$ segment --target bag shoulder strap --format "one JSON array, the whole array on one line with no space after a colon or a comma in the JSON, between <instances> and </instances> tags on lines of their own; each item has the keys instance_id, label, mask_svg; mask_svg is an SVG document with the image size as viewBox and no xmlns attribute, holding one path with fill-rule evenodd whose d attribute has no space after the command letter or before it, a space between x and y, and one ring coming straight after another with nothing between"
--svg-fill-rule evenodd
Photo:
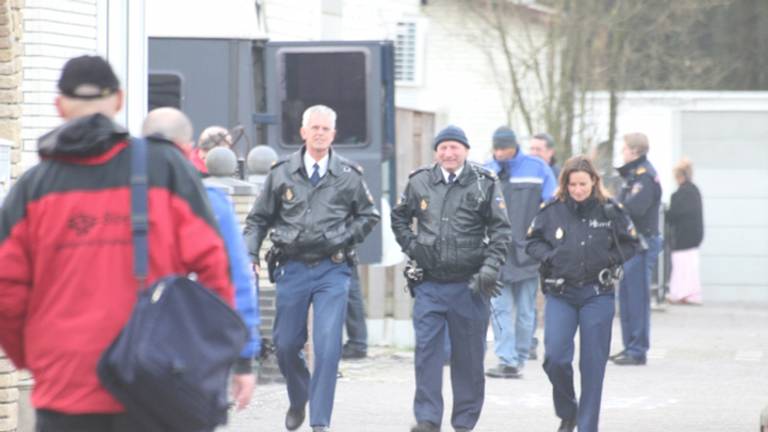
<instances>
[{"instance_id":1,"label":"bag shoulder strap","mask_svg":"<svg viewBox=\"0 0 768 432\"><path fill-rule=\"evenodd\" d=\"M131 139L130 153L131 153L130 187L131 191L131 220L133 247L133 257L134 275L139 284L140 289L145 289L148 275L148 194L147 157L147 141L143 138Z\"/></svg>"}]
</instances>

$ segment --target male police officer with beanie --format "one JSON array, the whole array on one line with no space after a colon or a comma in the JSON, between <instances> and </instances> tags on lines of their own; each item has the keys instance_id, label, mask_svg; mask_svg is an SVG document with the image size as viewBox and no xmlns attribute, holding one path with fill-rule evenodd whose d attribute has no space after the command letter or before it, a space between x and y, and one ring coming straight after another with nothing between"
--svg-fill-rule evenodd
<instances>
[{"instance_id":1,"label":"male police officer with beanie","mask_svg":"<svg viewBox=\"0 0 768 432\"><path fill-rule=\"evenodd\" d=\"M401 247L423 273L421 280L414 287L415 302L413 316L416 344L415 362L416 384L414 411L417 423L410 432L439 432L443 414L442 383L446 322L451 342L451 378L454 400L451 422L455 431L471 431L477 422L483 405L485 336L489 317L489 298L498 294L498 273L505 260L511 235L504 199L494 173L466 161L469 145L465 133L458 127L450 126L439 132L434 141L436 164L413 171L399 204L392 210L392 228ZM417 218L417 233L411 228L413 218Z\"/></svg>"},{"instance_id":2,"label":"male police officer with beanie","mask_svg":"<svg viewBox=\"0 0 768 432\"><path fill-rule=\"evenodd\" d=\"M269 231L273 246L269 260L278 265L270 271L277 286L276 315L274 326L274 339L279 367L286 380L290 405L285 421L286 429L297 430L304 421L307 400L310 406L310 424L315 432L327 431L331 419L337 374L342 347L342 333L353 261L350 254L355 245L361 243L380 218L364 180L361 168L338 154L331 147L335 134L336 114L330 107L315 105L304 111L301 132L305 144L301 149L274 164L266 178L261 194L247 218L245 234L252 260L258 265L260 245ZM313 325L314 370L311 379L302 351L307 339L307 316L310 303L313 307Z\"/></svg>"},{"instance_id":3,"label":"male police officer with beanie","mask_svg":"<svg viewBox=\"0 0 768 432\"><path fill-rule=\"evenodd\" d=\"M513 237L510 254L501 270L500 280L503 284L501 295L492 299L494 318L491 322L495 337L494 349L499 361L499 365L486 371L487 376L497 378L521 378L524 364L529 355L535 321L536 296L539 276L538 272L539 264L525 253L525 236L529 225L538 211L540 204L553 196L556 184L552 171L545 161L522 153L515 134L509 127L501 126L493 133L493 159L484 166L496 173L499 178L505 201L510 204L507 210Z\"/></svg>"}]
</instances>

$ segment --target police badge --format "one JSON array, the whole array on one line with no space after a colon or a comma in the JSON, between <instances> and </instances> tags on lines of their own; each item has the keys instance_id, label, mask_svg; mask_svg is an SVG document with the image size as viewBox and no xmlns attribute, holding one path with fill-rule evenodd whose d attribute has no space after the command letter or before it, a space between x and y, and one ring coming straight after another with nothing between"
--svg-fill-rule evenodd
<instances>
[{"instance_id":1,"label":"police badge","mask_svg":"<svg viewBox=\"0 0 768 432\"><path fill-rule=\"evenodd\" d=\"M288 202L292 201L294 197L294 193L290 187L288 187L285 189L284 196L284 201Z\"/></svg>"}]
</instances>

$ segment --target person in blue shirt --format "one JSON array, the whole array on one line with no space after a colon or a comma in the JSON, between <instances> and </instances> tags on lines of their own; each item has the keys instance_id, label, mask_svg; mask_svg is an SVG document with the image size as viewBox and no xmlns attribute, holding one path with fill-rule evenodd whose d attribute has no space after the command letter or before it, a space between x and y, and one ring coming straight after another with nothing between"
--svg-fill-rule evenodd
<instances>
[{"instance_id":1,"label":"person in blue shirt","mask_svg":"<svg viewBox=\"0 0 768 432\"><path fill-rule=\"evenodd\" d=\"M235 289L235 308L249 329L250 337L233 369L232 392L237 409L244 409L249 403L256 385L253 363L261 348L259 329L260 317L258 308L257 283L251 269L250 261L242 234L235 216L232 204L224 192L206 185L207 195L229 257L230 273ZM163 107L149 112L144 122L142 130L144 136L155 135L171 141L188 157L192 154L193 131L192 124L186 115L175 108Z\"/></svg>"},{"instance_id":2,"label":"person in blue shirt","mask_svg":"<svg viewBox=\"0 0 768 432\"><path fill-rule=\"evenodd\" d=\"M501 126L493 133L493 159L484 166L496 173L502 186L513 237L509 255L500 273L500 280L504 287L500 296L490 299L493 307L491 321L495 338L494 351L499 360L499 365L486 371L487 376L495 378L520 378L525 362L528 358L534 330L536 301L539 275L539 263L528 256L525 251L525 239L526 231L539 208L540 204L553 196L557 184L551 169L544 160L522 153L515 132L506 126Z\"/></svg>"}]
</instances>

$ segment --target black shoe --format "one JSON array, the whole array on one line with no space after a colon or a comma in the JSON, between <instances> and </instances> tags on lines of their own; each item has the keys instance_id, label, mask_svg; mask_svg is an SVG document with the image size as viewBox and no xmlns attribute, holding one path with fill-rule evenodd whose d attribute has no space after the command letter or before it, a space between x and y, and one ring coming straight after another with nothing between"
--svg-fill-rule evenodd
<instances>
[{"instance_id":1,"label":"black shoe","mask_svg":"<svg viewBox=\"0 0 768 432\"><path fill-rule=\"evenodd\" d=\"M646 359L633 357L627 354L623 354L619 356L612 359L613 363L617 365L646 365Z\"/></svg>"},{"instance_id":2,"label":"black shoe","mask_svg":"<svg viewBox=\"0 0 768 432\"><path fill-rule=\"evenodd\" d=\"M522 378L522 373L517 367L505 365L501 364L497 366L486 371L485 374L486 376L494 378Z\"/></svg>"},{"instance_id":3,"label":"black shoe","mask_svg":"<svg viewBox=\"0 0 768 432\"><path fill-rule=\"evenodd\" d=\"M576 421L574 420L562 420L557 432L572 432L575 430L576 426Z\"/></svg>"},{"instance_id":4,"label":"black shoe","mask_svg":"<svg viewBox=\"0 0 768 432\"><path fill-rule=\"evenodd\" d=\"M349 346L343 346L341 358L345 360L358 359L362 359L367 357L367 353L365 350L361 350L348 347Z\"/></svg>"},{"instance_id":5,"label":"black shoe","mask_svg":"<svg viewBox=\"0 0 768 432\"><path fill-rule=\"evenodd\" d=\"M295 409L291 408L287 411L285 421L285 425L287 430L292 431L298 429L302 424L305 418L305 407Z\"/></svg>"},{"instance_id":6,"label":"black shoe","mask_svg":"<svg viewBox=\"0 0 768 432\"><path fill-rule=\"evenodd\" d=\"M430 422L423 421L425 422L419 422L414 426L410 430L410 432L440 432L440 427Z\"/></svg>"},{"instance_id":7,"label":"black shoe","mask_svg":"<svg viewBox=\"0 0 768 432\"><path fill-rule=\"evenodd\" d=\"M625 355L626 354L626 350L623 350L618 353L609 356L609 360L613 361L614 360Z\"/></svg>"}]
</instances>

